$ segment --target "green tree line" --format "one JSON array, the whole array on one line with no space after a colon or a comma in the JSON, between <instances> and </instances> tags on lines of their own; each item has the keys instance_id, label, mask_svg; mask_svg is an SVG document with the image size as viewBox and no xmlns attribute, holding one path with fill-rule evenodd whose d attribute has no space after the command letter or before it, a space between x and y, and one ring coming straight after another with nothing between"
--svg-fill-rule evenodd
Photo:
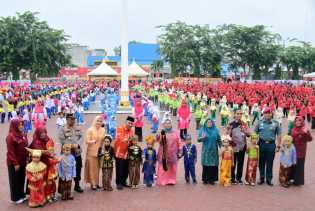
<instances>
[{"instance_id":1,"label":"green tree line","mask_svg":"<svg viewBox=\"0 0 315 211\"><path fill-rule=\"evenodd\" d=\"M220 75L221 64L229 64L232 69L236 70L240 68L248 70L248 74L254 79L259 79L264 75L273 74L275 79L281 79L284 67L287 67L287 79L299 79L303 73L315 71L315 49L310 43L298 41L297 39L285 40L279 34L271 32L266 26L258 25L250 27L246 26L232 24L228 25L223 25L211 28L207 25L203 26L197 25L189 25L183 22L175 22L167 25L157 27L162 30L158 40L160 47L160 52L164 60L170 64L172 77L187 73L191 74L195 76L206 75L216 77Z\"/></svg>"},{"instance_id":2,"label":"green tree line","mask_svg":"<svg viewBox=\"0 0 315 211\"><path fill-rule=\"evenodd\" d=\"M66 53L67 47L66 42L68 38L64 31L51 28L45 21L40 21L38 17L37 18L38 13L26 12L24 13L17 13L16 16L4 17L0 17L0 72L12 73L14 79L18 79L19 75L19 70L24 69L31 71L31 77L33 78L37 75L46 77L51 76L55 76L58 72L61 66L68 65L70 64L70 58Z\"/></svg>"}]
</instances>

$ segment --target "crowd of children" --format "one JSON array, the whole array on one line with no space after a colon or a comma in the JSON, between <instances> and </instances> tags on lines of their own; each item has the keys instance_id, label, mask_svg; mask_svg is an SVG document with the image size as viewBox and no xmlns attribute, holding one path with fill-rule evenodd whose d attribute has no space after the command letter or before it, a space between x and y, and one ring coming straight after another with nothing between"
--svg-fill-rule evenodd
<instances>
[{"instance_id":1,"label":"crowd of children","mask_svg":"<svg viewBox=\"0 0 315 211\"><path fill-rule=\"evenodd\" d=\"M183 83L175 82L170 83L164 82L159 84L154 82L152 84L144 83L133 88L130 94L131 104L135 107L133 114L137 122L135 135L129 139L128 154L128 166L129 186L134 189L139 187L140 183L141 171L143 175L143 183L148 187L152 187L155 182L157 159L157 153L154 146L156 140L154 134L158 132L160 121L160 109L165 112L164 117L176 116L178 121L178 129L180 129L180 138L184 142L181 149L182 153L179 158L183 157L185 183L197 184L196 165L198 156L197 148L193 143L194 139L189 133L191 114L195 117L197 130L203 125L208 118L216 121L218 113L220 116L222 129L226 128L233 113L240 109L242 113L241 121L249 127L259 120L266 109L272 110L277 121L281 125L283 118L288 118L288 135L281 137L279 180L281 186L288 187L292 184L293 178L292 174L294 166L297 162L297 154L291 134L296 116L304 116L310 123L312 119L315 126L315 99L311 88L303 86L295 86L280 84L269 85L238 83L199 84L193 81ZM43 89L37 88L37 92L30 88L14 98L12 89L7 89L9 93L0 104L1 123L5 123L5 117L9 120L18 116L23 118L25 133L31 131L33 123L35 128L45 126L45 122L54 115L59 114L56 122L57 128L63 128L67 123L63 112L67 110L74 113L77 124L84 124L83 112L89 109L90 103L96 100L96 96L100 96L100 107L103 113L104 125L108 135L104 136L98 155L100 166L102 170L102 183L104 191L112 191L112 177L115 159L115 153L111 143L116 139L117 122L116 117L119 97L113 88L101 87L95 84L84 83L69 89L65 86L46 86L43 93L36 93ZM62 145L62 153L60 158L56 158L54 154L54 144L50 143L46 151L28 149L33 159L26 167L28 186L30 191L29 206L34 207L42 206L48 201L52 203L55 199L56 185L55 180L59 177L58 188L62 200L72 200L71 188L73 179L76 175L76 163L71 151L71 145L66 144ZM221 136L220 149L219 184L226 187L232 185L232 169L234 165L234 156L231 137L228 133ZM259 135L251 132L246 144L247 162L245 184L255 186L257 170L260 158L259 149ZM143 118L147 118L148 122L152 124L151 131L152 135L142 138ZM49 156L49 166L40 161L41 154ZM147 143L143 150L138 142L143 140Z\"/></svg>"}]
</instances>

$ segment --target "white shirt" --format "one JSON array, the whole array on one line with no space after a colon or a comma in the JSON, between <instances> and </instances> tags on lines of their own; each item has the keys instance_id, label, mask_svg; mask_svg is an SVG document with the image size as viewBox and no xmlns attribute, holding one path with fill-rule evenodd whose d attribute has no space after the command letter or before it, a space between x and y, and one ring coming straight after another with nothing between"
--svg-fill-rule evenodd
<instances>
[{"instance_id":1,"label":"white shirt","mask_svg":"<svg viewBox=\"0 0 315 211\"><path fill-rule=\"evenodd\" d=\"M58 117L56 123L57 126L59 126L63 127L66 123L66 118L63 117L63 118Z\"/></svg>"}]
</instances>

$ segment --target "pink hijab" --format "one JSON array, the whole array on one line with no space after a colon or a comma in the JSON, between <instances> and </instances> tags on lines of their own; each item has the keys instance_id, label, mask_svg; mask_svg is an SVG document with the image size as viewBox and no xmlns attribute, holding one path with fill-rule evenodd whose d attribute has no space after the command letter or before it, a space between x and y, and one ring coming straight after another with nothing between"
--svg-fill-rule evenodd
<instances>
[{"instance_id":1,"label":"pink hijab","mask_svg":"<svg viewBox=\"0 0 315 211\"><path fill-rule=\"evenodd\" d=\"M182 100L181 106L179 107L178 112L179 117L184 118L182 119L186 119L190 117L190 109L186 101L187 100Z\"/></svg>"}]
</instances>

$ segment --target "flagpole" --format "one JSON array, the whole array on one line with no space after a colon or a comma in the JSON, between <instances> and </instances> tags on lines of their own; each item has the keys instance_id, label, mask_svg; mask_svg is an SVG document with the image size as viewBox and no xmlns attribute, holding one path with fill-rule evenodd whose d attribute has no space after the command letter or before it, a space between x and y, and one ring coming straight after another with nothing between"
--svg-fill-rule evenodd
<instances>
[{"instance_id":1,"label":"flagpole","mask_svg":"<svg viewBox=\"0 0 315 211\"><path fill-rule=\"evenodd\" d=\"M120 93L121 97L121 101L120 104L121 108L128 108L129 106L129 99L128 70L128 64L129 66L128 59L128 0L121 0L122 6L122 22L121 47L121 89Z\"/></svg>"}]
</instances>

